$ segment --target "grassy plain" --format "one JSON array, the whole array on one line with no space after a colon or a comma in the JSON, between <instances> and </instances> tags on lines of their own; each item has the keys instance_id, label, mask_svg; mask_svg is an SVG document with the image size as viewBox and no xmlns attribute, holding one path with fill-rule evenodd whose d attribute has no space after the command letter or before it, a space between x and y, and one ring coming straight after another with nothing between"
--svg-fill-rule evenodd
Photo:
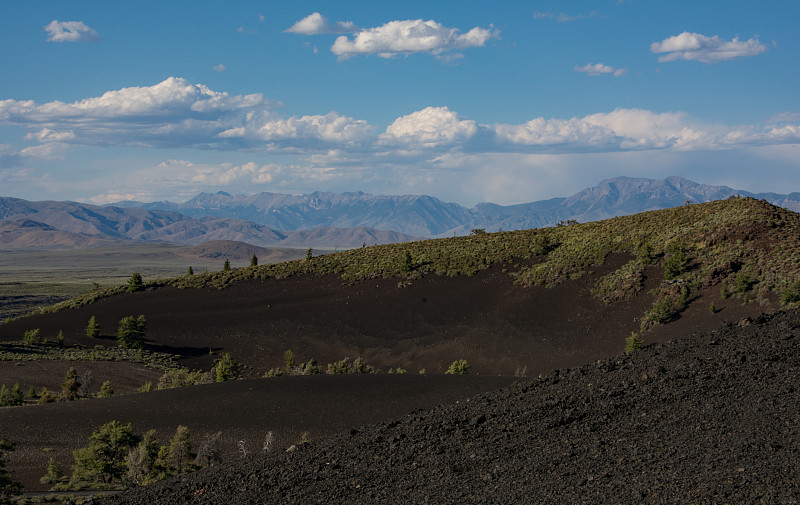
<instances>
[{"instance_id":1,"label":"grassy plain","mask_svg":"<svg viewBox=\"0 0 800 505\"><path fill-rule=\"evenodd\" d=\"M0 320L19 315L30 310L89 293L99 287L104 288L124 284L133 272L139 272L146 281L161 278L176 277L185 274L190 265L196 273L222 271L224 255L219 258L205 258L187 253L187 246L170 244L133 244L125 246L68 250L0 251ZM249 259L231 259L231 268L249 265ZM300 257L305 251L297 251L293 256ZM292 255L290 251L281 251L283 255Z\"/></svg>"}]
</instances>

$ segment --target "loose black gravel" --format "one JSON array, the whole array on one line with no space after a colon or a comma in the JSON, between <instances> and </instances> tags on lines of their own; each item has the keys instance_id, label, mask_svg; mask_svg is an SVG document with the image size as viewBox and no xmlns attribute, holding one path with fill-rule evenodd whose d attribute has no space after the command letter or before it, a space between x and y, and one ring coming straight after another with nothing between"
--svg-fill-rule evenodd
<instances>
[{"instance_id":1,"label":"loose black gravel","mask_svg":"<svg viewBox=\"0 0 800 505\"><path fill-rule=\"evenodd\" d=\"M800 495L800 313L793 311L727 324L716 331L649 346L636 353L560 371L452 405L412 413L392 422L369 426L282 453L212 468L107 498L102 504L298 504L321 503L373 504L377 503L618 504L797 504ZM313 406L304 406L313 416Z\"/></svg>"}]
</instances>

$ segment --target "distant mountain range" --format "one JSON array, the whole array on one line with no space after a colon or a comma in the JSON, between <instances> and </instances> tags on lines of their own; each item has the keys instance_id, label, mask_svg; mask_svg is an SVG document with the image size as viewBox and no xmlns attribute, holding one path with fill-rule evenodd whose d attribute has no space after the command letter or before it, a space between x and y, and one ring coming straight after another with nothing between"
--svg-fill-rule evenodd
<instances>
[{"instance_id":1,"label":"distant mountain range","mask_svg":"<svg viewBox=\"0 0 800 505\"><path fill-rule=\"evenodd\" d=\"M314 193L303 195L266 193L233 196L224 192L202 193L182 204L166 201L147 203L128 201L105 206L97 206L72 202L34 202L0 196L0 248L67 248L117 244L132 241L169 242L193 245L214 240L234 240L261 246L340 248L467 234L476 227L489 231L522 229L551 226L563 220L591 221L652 210L722 199L733 195L750 196L800 212L800 194L753 193L722 186L703 185L680 177L672 177L662 180L619 177L604 181L571 196L508 206L482 202L471 209L424 195L389 196L360 193Z\"/></svg>"}]
</instances>

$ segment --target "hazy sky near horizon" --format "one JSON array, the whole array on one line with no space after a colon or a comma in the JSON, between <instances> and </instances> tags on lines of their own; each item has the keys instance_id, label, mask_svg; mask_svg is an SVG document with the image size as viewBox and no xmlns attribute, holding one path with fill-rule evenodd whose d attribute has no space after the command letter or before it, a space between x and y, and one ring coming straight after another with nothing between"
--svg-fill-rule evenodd
<instances>
[{"instance_id":1,"label":"hazy sky near horizon","mask_svg":"<svg viewBox=\"0 0 800 505\"><path fill-rule=\"evenodd\" d=\"M257 192L363 191L378 194L427 194L467 205L482 201L511 204L567 195L616 175L653 178L680 175L702 183L727 185L738 189L787 193L800 190L800 1L724 0L654 2L650 0L538 1L270 2L5 0L0 6L0 195L36 200L75 200L99 204L131 199L183 201L202 191Z\"/></svg>"}]
</instances>

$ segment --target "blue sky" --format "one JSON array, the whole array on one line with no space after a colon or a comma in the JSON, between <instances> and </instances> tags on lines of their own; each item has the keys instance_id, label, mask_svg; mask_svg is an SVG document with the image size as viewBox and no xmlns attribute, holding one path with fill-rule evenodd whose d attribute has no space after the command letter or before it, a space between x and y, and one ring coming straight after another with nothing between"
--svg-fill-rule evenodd
<instances>
[{"instance_id":1,"label":"blue sky","mask_svg":"<svg viewBox=\"0 0 800 505\"><path fill-rule=\"evenodd\" d=\"M0 9L0 195L36 200L49 199L107 203L126 199L183 201L201 191L258 192L362 191L379 194L427 194L468 205L481 201L509 204L567 195L617 175L656 178L679 175L701 182L757 191L800 192L800 1L543 1L361 2L29 1L5 0Z\"/></svg>"}]
</instances>

